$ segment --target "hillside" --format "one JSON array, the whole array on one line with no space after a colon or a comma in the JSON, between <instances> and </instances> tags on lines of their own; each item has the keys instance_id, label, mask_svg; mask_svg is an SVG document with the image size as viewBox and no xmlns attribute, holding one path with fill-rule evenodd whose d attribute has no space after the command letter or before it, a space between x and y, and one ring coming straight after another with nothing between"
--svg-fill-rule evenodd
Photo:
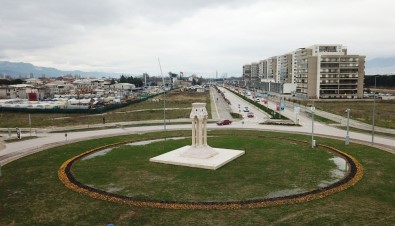
<instances>
[{"instance_id":1,"label":"hillside","mask_svg":"<svg viewBox=\"0 0 395 226\"><path fill-rule=\"evenodd\" d=\"M15 78L20 77L29 77L31 73L35 77L39 77L44 75L47 76L62 76L67 74L76 75L80 75L85 77L88 76L100 77L117 76L120 74L118 73L92 72L87 72L75 70L76 71L65 71L59 70L55 68L43 67L36 66L30 63L16 62L0 61L0 75L8 75Z\"/></svg>"}]
</instances>

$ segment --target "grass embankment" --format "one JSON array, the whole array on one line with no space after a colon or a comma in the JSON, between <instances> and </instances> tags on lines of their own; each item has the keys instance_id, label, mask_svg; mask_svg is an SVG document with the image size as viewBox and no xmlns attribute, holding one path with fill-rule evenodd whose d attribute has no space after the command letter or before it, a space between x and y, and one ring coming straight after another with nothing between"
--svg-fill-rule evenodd
<instances>
[{"instance_id":1,"label":"grass embankment","mask_svg":"<svg viewBox=\"0 0 395 226\"><path fill-rule=\"evenodd\" d=\"M200 225L291 224L339 224L362 225L370 224L395 225L395 198L393 189L395 185L395 155L374 148L353 143L347 146L341 141L317 137L317 142L338 148L355 157L364 167L364 178L353 187L322 199L300 204L257 209L224 210L218 211L190 210L170 210L136 207L96 200L69 190L59 180L57 174L60 165L68 159L87 150L107 144L129 140L154 139L166 136L189 136L190 132L175 131L173 132L123 136L80 142L50 149L12 162L2 167L2 177L0 177L0 224L33 225L69 225L73 224L84 225L104 225L110 223L117 225L157 225L186 224ZM287 188L300 185L303 179L307 184L315 184L321 175L315 179L309 176L327 171L311 172L308 166L323 161L318 150L298 148L284 153L293 144L278 142L271 147L272 143L252 138L258 135L264 134L279 137L292 138L309 141L311 137L300 135L249 131L242 132L251 138L241 139L240 144L227 138L221 139L210 138L210 143L230 148L235 147L247 150L246 155L215 171L196 170L205 172L204 174L196 173L191 169L181 172L174 166L175 171L166 174L157 169L133 168L138 172L127 172L132 166L124 165L127 159L120 159L117 153L127 152L129 164L145 164L134 155L147 155L151 150L133 148L125 149L121 146L112 156L111 152L106 155L124 166L112 172L114 176L113 181L124 181L129 187L131 193L149 194L186 199L204 197L211 197L227 199L234 194L243 197L262 194L255 186L265 189L281 189L281 185ZM107 161L95 166L99 173L85 176L89 180L104 182L107 178L97 178L100 173L108 174L107 170L118 165ZM178 146L177 142L168 141L164 145L154 144L150 145L153 151L167 150ZM230 181L220 186L208 179L222 172L228 171L232 175L223 174L221 179ZM224 134L235 139L241 131L212 131L208 135ZM140 186L156 186L155 190L160 192L138 190ZM249 162L243 167L244 157L252 158L252 168L248 167ZM192 191L197 193L187 192L191 187L185 187L183 183L193 184ZM111 189L120 189L120 185L109 185ZM182 190L182 194L173 194L174 189ZM293 159L298 160L304 158L299 166ZM282 160L277 162L269 161L274 158ZM240 170L231 172L234 167ZM141 181L142 176L149 180ZM250 149L257 149L249 154ZM300 167L292 170L291 166ZM199 192L199 187L205 191ZM259 148L256 143L262 144ZM102 157L96 157L98 161Z\"/></svg>"},{"instance_id":2,"label":"grass embankment","mask_svg":"<svg viewBox=\"0 0 395 226\"><path fill-rule=\"evenodd\" d=\"M163 95L160 95L152 99L108 112L104 114L96 114L92 115L86 114L43 114L39 113L31 115L32 128L54 127L69 126L84 125L88 126L94 124L103 123L103 116L106 123L151 120L156 120L163 119ZM172 91L166 94L165 98L166 102L166 108L175 108L166 110L166 118L169 119L188 118L191 110L191 104L195 102L202 102L207 103L206 109L211 117L210 97L208 92L203 93L191 92ZM0 112L0 128L29 127L29 113L20 113Z\"/></svg>"},{"instance_id":3,"label":"grass embankment","mask_svg":"<svg viewBox=\"0 0 395 226\"><path fill-rule=\"evenodd\" d=\"M367 134L371 135L372 133L372 131L366 130L350 127L349 126L349 131L351 131L361 133ZM374 134L377 135L386 137L395 139L395 134L386 133L380 132L375 131ZM341 129L345 130L348 128L345 126L336 126L336 127Z\"/></svg>"},{"instance_id":4,"label":"grass embankment","mask_svg":"<svg viewBox=\"0 0 395 226\"><path fill-rule=\"evenodd\" d=\"M369 124L373 123L372 122L373 101L360 101L356 100L354 101L335 101L331 102L323 101L316 101L314 106L318 109L332 113L337 115L346 116L345 109L350 108L351 110L350 114L350 118L356 120ZM395 129L395 100L376 100L376 109L375 124L380 127L389 128Z\"/></svg>"}]
</instances>

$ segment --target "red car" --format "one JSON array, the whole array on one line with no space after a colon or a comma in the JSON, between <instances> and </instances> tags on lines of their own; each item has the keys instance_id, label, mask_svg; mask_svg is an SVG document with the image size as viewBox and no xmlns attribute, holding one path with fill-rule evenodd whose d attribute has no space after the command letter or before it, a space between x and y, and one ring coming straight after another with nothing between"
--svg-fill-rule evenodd
<instances>
[{"instance_id":1,"label":"red car","mask_svg":"<svg viewBox=\"0 0 395 226\"><path fill-rule=\"evenodd\" d=\"M248 112L247 115L248 118L253 118L254 117L254 113L252 112Z\"/></svg>"},{"instance_id":2,"label":"red car","mask_svg":"<svg viewBox=\"0 0 395 226\"><path fill-rule=\"evenodd\" d=\"M223 119L225 120L221 120L217 122L217 125L229 125L233 122L227 119Z\"/></svg>"}]
</instances>

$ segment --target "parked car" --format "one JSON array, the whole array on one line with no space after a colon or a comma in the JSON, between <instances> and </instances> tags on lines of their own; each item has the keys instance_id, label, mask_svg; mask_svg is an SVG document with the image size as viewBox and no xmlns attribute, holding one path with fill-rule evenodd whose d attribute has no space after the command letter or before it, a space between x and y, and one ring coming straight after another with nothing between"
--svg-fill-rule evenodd
<instances>
[{"instance_id":1,"label":"parked car","mask_svg":"<svg viewBox=\"0 0 395 226\"><path fill-rule=\"evenodd\" d=\"M248 107L244 107L243 111L245 112L249 112L249 111Z\"/></svg>"},{"instance_id":2,"label":"parked car","mask_svg":"<svg viewBox=\"0 0 395 226\"><path fill-rule=\"evenodd\" d=\"M225 120L221 120L217 122L217 125L229 125L233 122L227 119L223 119Z\"/></svg>"},{"instance_id":3,"label":"parked car","mask_svg":"<svg viewBox=\"0 0 395 226\"><path fill-rule=\"evenodd\" d=\"M253 118L254 117L254 113L252 112L248 112L247 115L248 118Z\"/></svg>"},{"instance_id":4,"label":"parked car","mask_svg":"<svg viewBox=\"0 0 395 226\"><path fill-rule=\"evenodd\" d=\"M261 101L260 98L255 98L256 103L257 102L260 102Z\"/></svg>"}]
</instances>

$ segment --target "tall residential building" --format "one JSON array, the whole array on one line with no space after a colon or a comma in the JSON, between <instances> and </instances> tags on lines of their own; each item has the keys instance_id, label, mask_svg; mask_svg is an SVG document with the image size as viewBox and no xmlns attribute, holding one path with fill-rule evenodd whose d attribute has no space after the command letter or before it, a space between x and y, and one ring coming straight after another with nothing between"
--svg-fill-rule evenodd
<instances>
[{"instance_id":1,"label":"tall residential building","mask_svg":"<svg viewBox=\"0 0 395 226\"><path fill-rule=\"evenodd\" d=\"M272 57L268 59L268 64L267 62L268 67L268 71L267 78L270 79L275 79L277 72L277 57Z\"/></svg>"},{"instance_id":2,"label":"tall residential building","mask_svg":"<svg viewBox=\"0 0 395 226\"><path fill-rule=\"evenodd\" d=\"M279 75L277 80L276 81L276 82L281 83L292 83L293 71L293 63L292 54L286 54L279 57L280 60L278 74Z\"/></svg>"},{"instance_id":3,"label":"tall residential building","mask_svg":"<svg viewBox=\"0 0 395 226\"><path fill-rule=\"evenodd\" d=\"M258 81L259 79L258 72L259 68L259 64L257 63L252 63L251 66L251 80L254 81Z\"/></svg>"},{"instance_id":4,"label":"tall residential building","mask_svg":"<svg viewBox=\"0 0 395 226\"><path fill-rule=\"evenodd\" d=\"M347 48L339 44L331 44L329 45L315 45L304 48L300 48L290 53L278 56L274 56L261 61L257 64L247 65L243 66L243 79L256 81L256 76L260 82L272 82L276 83L281 87L286 83L296 84L296 96L306 99L335 98L363 98L363 85L365 73L365 56L357 55L347 55Z\"/></svg>"},{"instance_id":5,"label":"tall residential building","mask_svg":"<svg viewBox=\"0 0 395 226\"><path fill-rule=\"evenodd\" d=\"M251 64L245 64L247 65L243 65L243 80L251 80Z\"/></svg>"},{"instance_id":6,"label":"tall residential building","mask_svg":"<svg viewBox=\"0 0 395 226\"><path fill-rule=\"evenodd\" d=\"M258 72L258 76L260 81L264 80L262 79L267 79L267 60L261 60L260 62L259 60Z\"/></svg>"},{"instance_id":7,"label":"tall residential building","mask_svg":"<svg viewBox=\"0 0 395 226\"><path fill-rule=\"evenodd\" d=\"M297 85L296 94L303 98L313 99L326 98L363 98L363 88L365 61L365 56L355 55L347 55L347 49L341 45L313 45L313 46L299 49L295 53L295 55L297 66L295 77Z\"/></svg>"}]
</instances>

